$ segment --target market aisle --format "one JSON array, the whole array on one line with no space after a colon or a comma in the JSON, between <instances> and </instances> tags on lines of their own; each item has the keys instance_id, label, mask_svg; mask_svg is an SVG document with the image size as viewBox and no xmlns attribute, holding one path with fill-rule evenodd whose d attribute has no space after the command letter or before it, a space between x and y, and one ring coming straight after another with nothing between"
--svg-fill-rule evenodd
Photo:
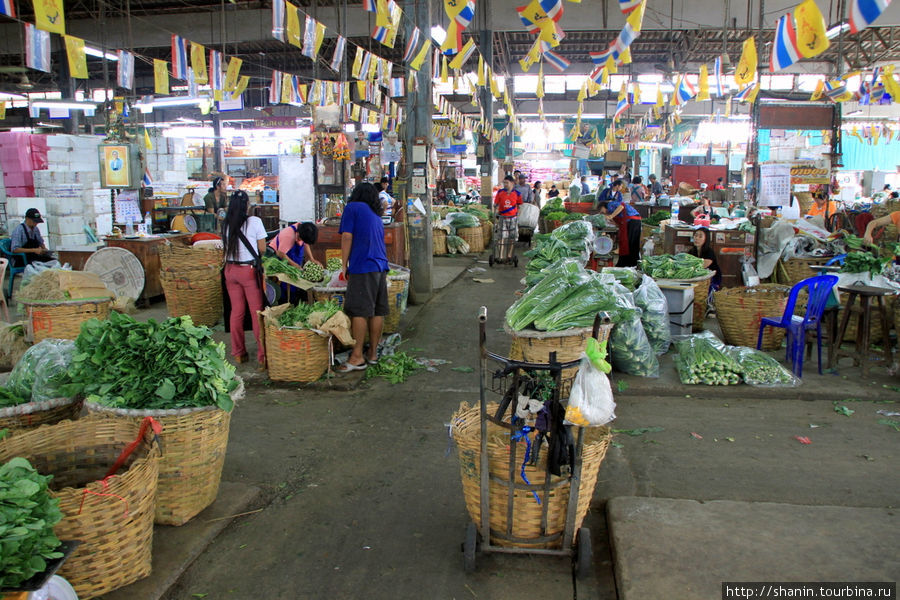
<instances>
[{"instance_id":1,"label":"market aisle","mask_svg":"<svg viewBox=\"0 0 900 600\"><path fill-rule=\"evenodd\" d=\"M477 333L475 317L480 304L489 306L491 346L504 353L509 348L498 328L523 269L494 268L472 262L487 272L465 273L423 308L407 331L404 349L417 355L454 361L436 373L419 373L403 385L392 386L379 379L352 393L303 391L294 386L252 384L247 401L235 411L224 479L259 485L270 503L263 512L237 521L212 544L169 595L170 600L190 600L194 594L208 594L207 598L519 598L524 597L565 598L574 596L570 562L557 559L494 556L481 559L476 575L464 575L460 547L468 518L463 503L457 460L444 425L461 401L477 402L477 374L452 371L451 367L477 367ZM614 599L612 588L581 596ZM493 278L496 283L474 283L473 278Z\"/></svg>"}]
</instances>

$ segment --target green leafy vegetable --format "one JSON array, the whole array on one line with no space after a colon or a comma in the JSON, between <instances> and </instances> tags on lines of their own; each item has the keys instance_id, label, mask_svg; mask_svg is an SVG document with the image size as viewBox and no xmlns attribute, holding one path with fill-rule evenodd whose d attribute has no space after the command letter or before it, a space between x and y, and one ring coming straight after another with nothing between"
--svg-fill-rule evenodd
<instances>
[{"instance_id":1,"label":"green leafy vegetable","mask_svg":"<svg viewBox=\"0 0 900 600\"><path fill-rule=\"evenodd\" d=\"M715 336L705 333L690 336L686 339L674 342L678 354L675 359L675 365L682 383L686 384L733 385L740 383L743 369L727 351L724 345Z\"/></svg>"},{"instance_id":2,"label":"green leafy vegetable","mask_svg":"<svg viewBox=\"0 0 900 600\"><path fill-rule=\"evenodd\" d=\"M61 542L53 532L53 527L63 519L56 499L51 497L48 490L48 483L53 477L40 475L25 458L16 457L0 467L0 550L0 588L16 588L35 575L47 570L47 561L60 558L64 555L56 550Z\"/></svg>"},{"instance_id":3,"label":"green leafy vegetable","mask_svg":"<svg viewBox=\"0 0 900 600\"><path fill-rule=\"evenodd\" d=\"M648 256L642 260L642 269L644 273L656 279L691 279L708 275L710 271L703 266L703 259L686 253L681 253L674 255L666 255Z\"/></svg>"},{"instance_id":4,"label":"green leafy vegetable","mask_svg":"<svg viewBox=\"0 0 900 600\"><path fill-rule=\"evenodd\" d=\"M0 387L0 408L6 408L4 407L14 406L28 402L28 401L13 391L5 387Z\"/></svg>"},{"instance_id":5,"label":"green leafy vegetable","mask_svg":"<svg viewBox=\"0 0 900 600\"><path fill-rule=\"evenodd\" d=\"M582 221L583 219L583 215L579 213L568 213L563 220L565 222L578 221Z\"/></svg>"},{"instance_id":6,"label":"green leafy vegetable","mask_svg":"<svg viewBox=\"0 0 900 600\"><path fill-rule=\"evenodd\" d=\"M562 211L555 211L547 214L546 219L552 221L561 221L565 220L569 213Z\"/></svg>"},{"instance_id":7,"label":"green leafy vegetable","mask_svg":"<svg viewBox=\"0 0 900 600\"><path fill-rule=\"evenodd\" d=\"M262 262L264 270L267 275L272 275L283 274L292 279L297 280L302 278L302 274L301 270L285 261L275 257L263 257Z\"/></svg>"},{"instance_id":8,"label":"green leafy vegetable","mask_svg":"<svg viewBox=\"0 0 900 600\"><path fill-rule=\"evenodd\" d=\"M517 331L528 327L537 319L549 312L571 292L574 286L582 282L585 274L583 268L574 261L564 270L549 274L509 307L506 313L507 322L512 329Z\"/></svg>"},{"instance_id":9,"label":"green leafy vegetable","mask_svg":"<svg viewBox=\"0 0 900 600\"><path fill-rule=\"evenodd\" d=\"M587 215L584 220L592 224L593 227L599 230L605 229L607 225L607 219L605 215L601 214Z\"/></svg>"},{"instance_id":10,"label":"green leafy vegetable","mask_svg":"<svg viewBox=\"0 0 900 600\"><path fill-rule=\"evenodd\" d=\"M881 274L885 265L891 260L888 258L880 259L867 252L849 252L846 257L844 264L841 269L841 272L848 273L862 273L869 272L872 276Z\"/></svg>"},{"instance_id":11,"label":"green leafy vegetable","mask_svg":"<svg viewBox=\"0 0 900 600\"><path fill-rule=\"evenodd\" d=\"M645 225L658 226L662 221L666 220L671 219L671 213L666 211L657 211L652 214L648 217L642 220L642 224Z\"/></svg>"},{"instance_id":12,"label":"green leafy vegetable","mask_svg":"<svg viewBox=\"0 0 900 600\"><path fill-rule=\"evenodd\" d=\"M225 358L224 344L214 342L210 328L194 325L189 316L171 318L161 323L154 320L139 322L127 315L113 312L106 321L86 321L75 343L77 349L69 372L73 385L89 401L116 408L155 410L216 406L228 412L234 407L229 394L238 386L234 367Z\"/></svg>"},{"instance_id":13,"label":"green leafy vegetable","mask_svg":"<svg viewBox=\"0 0 900 600\"><path fill-rule=\"evenodd\" d=\"M320 301L313 304L301 303L288 309L278 317L278 322L281 327L295 327L306 328L310 327L309 320L312 315L318 313L322 313L318 325L325 322L335 314L341 310L341 306L332 300Z\"/></svg>"},{"instance_id":14,"label":"green leafy vegetable","mask_svg":"<svg viewBox=\"0 0 900 600\"><path fill-rule=\"evenodd\" d=\"M620 433L631 436L636 437L644 434L645 433L654 433L664 431L664 428L659 426L652 426L650 427L643 427L631 429L612 429L611 431L614 433Z\"/></svg>"},{"instance_id":15,"label":"green leafy vegetable","mask_svg":"<svg viewBox=\"0 0 900 600\"><path fill-rule=\"evenodd\" d=\"M380 377L394 384L402 383L411 376L415 372L424 368L412 357L403 352L398 352L390 356L383 357L378 360L377 364L369 366L366 371L365 379Z\"/></svg>"},{"instance_id":16,"label":"green leafy vegetable","mask_svg":"<svg viewBox=\"0 0 900 600\"><path fill-rule=\"evenodd\" d=\"M563 200L559 197L557 197L552 199L541 209L540 214L541 216L546 218L550 213L564 210L564 205Z\"/></svg>"}]
</instances>

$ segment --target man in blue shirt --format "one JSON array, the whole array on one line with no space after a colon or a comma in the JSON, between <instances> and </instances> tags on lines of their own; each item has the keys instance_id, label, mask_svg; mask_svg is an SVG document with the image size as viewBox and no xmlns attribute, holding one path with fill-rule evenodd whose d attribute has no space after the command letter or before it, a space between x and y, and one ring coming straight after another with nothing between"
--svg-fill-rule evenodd
<instances>
[{"instance_id":1,"label":"man in blue shirt","mask_svg":"<svg viewBox=\"0 0 900 600\"><path fill-rule=\"evenodd\" d=\"M384 229L382 220L383 206L377 188L372 183L361 183L355 187L342 215L340 227L343 270L347 281L343 310L351 319L351 330L355 343L348 360L337 368L338 373L361 370L377 362L379 345L383 329L384 319L389 313L387 289L387 273L389 268L384 240ZM365 338L368 331L370 343L367 355L363 354Z\"/></svg>"},{"instance_id":2,"label":"man in blue shirt","mask_svg":"<svg viewBox=\"0 0 900 600\"><path fill-rule=\"evenodd\" d=\"M37 226L44 221L39 211L35 208L30 208L26 212L24 221L12 231L10 247L12 252L24 254L26 263L54 261L53 255L49 253L41 234ZM26 266L21 264L16 266Z\"/></svg>"},{"instance_id":3,"label":"man in blue shirt","mask_svg":"<svg viewBox=\"0 0 900 600\"><path fill-rule=\"evenodd\" d=\"M583 195L587 195L590 193L590 189L585 176L582 176L580 182L581 190L581 194Z\"/></svg>"}]
</instances>

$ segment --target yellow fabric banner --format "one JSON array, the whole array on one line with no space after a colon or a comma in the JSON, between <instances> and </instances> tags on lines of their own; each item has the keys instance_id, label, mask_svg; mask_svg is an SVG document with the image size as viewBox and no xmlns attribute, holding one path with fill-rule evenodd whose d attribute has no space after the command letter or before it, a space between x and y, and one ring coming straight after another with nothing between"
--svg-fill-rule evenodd
<instances>
[{"instance_id":1,"label":"yellow fabric banner","mask_svg":"<svg viewBox=\"0 0 900 600\"><path fill-rule=\"evenodd\" d=\"M241 76L232 94L232 98L239 98L243 93L246 89L249 83L250 78L247 74L243 76Z\"/></svg>"},{"instance_id":2,"label":"yellow fabric banner","mask_svg":"<svg viewBox=\"0 0 900 600\"><path fill-rule=\"evenodd\" d=\"M794 15L797 27L796 32L798 49L804 58L814 57L823 52L829 47L830 43L827 37L824 17L813 0L806 0L795 8Z\"/></svg>"},{"instance_id":3,"label":"yellow fabric banner","mask_svg":"<svg viewBox=\"0 0 900 600\"><path fill-rule=\"evenodd\" d=\"M362 63L365 52L362 47L357 46L356 52L354 60L351 71L351 76L356 79L361 79L361 73Z\"/></svg>"},{"instance_id":4,"label":"yellow fabric banner","mask_svg":"<svg viewBox=\"0 0 900 600\"><path fill-rule=\"evenodd\" d=\"M477 74L477 85L482 88L485 84L484 69L484 61L483 56L479 53L478 59Z\"/></svg>"},{"instance_id":5,"label":"yellow fabric banner","mask_svg":"<svg viewBox=\"0 0 900 600\"><path fill-rule=\"evenodd\" d=\"M440 79L442 83L447 83L449 79L448 70L447 60L445 55L441 55L441 68Z\"/></svg>"},{"instance_id":6,"label":"yellow fabric banner","mask_svg":"<svg viewBox=\"0 0 900 600\"><path fill-rule=\"evenodd\" d=\"M810 97L810 101L816 101L822 98L824 88L824 84L825 84L824 80L818 81L814 90Z\"/></svg>"},{"instance_id":7,"label":"yellow fabric banner","mask_svg":"<svg viewBox=\"0 0 900 600\"><path fill-rule=\"evenodd\" d=\"M740 86L744 86L752 82L756 78L757 70L757 53L754 36L752 36L743 41L743 49L734 76L735 82Z\"/></svg>"},{"instance_id":8,"label":"yellow fabric banner","mask_svg":"<svg viewBox=\"0 0 900 600\"><path fill-rule=\"evenodd\" d=\"M169 80L168 65L167 61L159 59L153 59L154 73L154 93L160 95L169 95Z\"/></svg>"},{"instance_id":9,"label":"yellow fabric banner","mask_svg":"<svg viewBox=\"0 0 900 600\"><path fill-rule=\"evenodd\" d=\"M544 82L543 65L541 64L539 68L538 79L536 91L536 97L540 99L544 97Z\"/></svg>"},{"instance_id":10,"label":"yellow fabric banner","mask_svg":"<svg viewBox=\"0 0 900 600\"><path fill-rule=\"evenodd\" d=\"M608 75L617 74L617 67L616 62L611 55L607 59L605 66L605 71Z\"/></svg>"},{"instance_id":11,"label":"yellow fabric banner","mask_svg":"<svg viewBox=\"0 0 900 600\"><path fill-rule=\"evenodd\" d=\"M314 57L317 57L323 43L327 27L323 23L316 22L316 29L315 36L314 47L313 51Z\"/></svg>"},{"instance_id":12,"label":"yellow fabric banner","mask_svg":"<svg viewBox=\"0 0 900 600\"><path fill-rule=\"evenodd\" d=\"M235 57L231 57L227 66L224 88L225 90L230 92L234 90L237 85L242 64L242 59Z\"/></svg>"},{"instance_id":13,"label":"yellow fabric banner","mask_svg":"<svg viewBox=\"0 0 900 600\"><path fill-rule=\"evenodd\" d=\"M202 45L192 42L190 51L191 57L191 66L194 72L194 76L196 84L206 84L208 80L206 60L206 49Z\"/></svg>"},{"instance_id":14,"label":"yellow fabric banner","mask_svg":"<svg viewBox=\"0 0 900 600\"><path fill-rule=\"evenodd\" d=\"M708 77L708 69L705 64L700 66L699 73L699 90L695 100L699 101L710 100Z\"/></svg>"},{"instance_id":15,"label":"yellow fabric banner","mask_svg":"<svg viewBox=\"0 0 900 600\"><path fill-rule=\"evenodd\" d=\"M64 35L70 77L78 79L87 79L88 75L85 52L85 44L84 40L73 36Z\"/></svg>"},{"instance_id":16,"label":"yellow fabric banner","mask_svg":"<svg viewBox=\"0 0 900 600\"><path fill-rule=\"evenodd\" d=\"M417 71L422 68L425 58L431 55L432 41L427 39L413 60L409 64L410 68Z\"/></svg>"},{"instance_id":17,"label":"yellow fabric banner","mask_svg":"<svg viewBox=\"0 0 900 600\"><path fill-rule=\"evenodd\" d=\"M35 26L39 29L54 33L65 34L65 18L64 13L63 0L34 0L33 5L35 16Z\"/></svg>"},{"instance_id":18,"label":"yellow fabric banner","mask_svg":"<svg viewBox=\"0 0 900 600\"><path fill-rule=\"evenodd\" d=\"M663 107L665 103L663 93L660 84L657 84L656 107Z\"/></svg>"},{"instance_id":19,"label":"yellow fabric banner","mask_svg":"<svg viewBox=\"0 0 900 600\"><path fill-rule=\"evenodd\" d=\"M298 8L289 3L285 3L286 23L285 33L287 42L295 47L302 48L302 42L300 22L300 16Z\"/></svg>"}]
</instances>

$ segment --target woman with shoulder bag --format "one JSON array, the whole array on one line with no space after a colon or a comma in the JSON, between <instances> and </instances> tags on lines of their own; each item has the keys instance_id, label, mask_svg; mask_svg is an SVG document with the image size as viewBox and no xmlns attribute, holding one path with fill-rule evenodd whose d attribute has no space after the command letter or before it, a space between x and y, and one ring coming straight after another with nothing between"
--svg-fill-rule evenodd
<instances>
[{"instance_id":1,"label":"woman with shoulder bag","mask_svg":"<svg viewBox=\"0 0 900 600\"><path fill-rule=\"evenodd\" d=\"M242 363L249 359L245 344L244 317L249 306L253 333L257 343L257 358L260 370L265 369L265 349L261 342L259 321L255 314L264 308L264 292L260 278L261 258L266 248L266 232L262 222L258 217L248 216L249 206L249 198L245 191L236 191L232 195L222 227L222 234L225 251L225 265L224 269L225 283L232 310L229 318L231 342L231 353L237 362Z\"/></svg>"}]
</instances>

